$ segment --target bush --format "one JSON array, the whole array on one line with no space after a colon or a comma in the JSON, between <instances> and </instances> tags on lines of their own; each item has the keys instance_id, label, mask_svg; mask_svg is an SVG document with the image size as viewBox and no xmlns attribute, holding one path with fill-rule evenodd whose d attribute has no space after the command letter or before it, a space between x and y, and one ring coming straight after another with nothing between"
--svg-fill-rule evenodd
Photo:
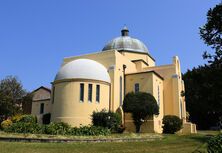
<instances>
[{"instance_id":1,"label":"bush","mask_svg":"<svg viewBox=\"0 0 222 153\"><path fill-rule=\"evenodd\" d=\"M2 130L6 129L12 125L12 121L9 119L2 121L1 125L1 129L4 129Z\"/></svg>"},{"instance_id":2,"label":"bush","mask_svg":"<svg viewBox=\"0 0 222 153\"><path fill-rule=\"evenodd\" d=\"M110 129L102 127L90 126L83 126L78 128L76 127L72 127L66 123L61 122L57 123L53 123L53 122L47 125L43 125L36 123L31 123L34 121L32 117L29 116L28 118L27 116L22 120L20 120L15 123L14 123L10 120L9 119L2 122L1 125L2 129L6 132L13 133L22 133L41 134L60 135L72 135L81 136L85 135L88 136L103 135L107 135L111 134L111 133Z\"/></svg>"},{"instance_id":3,"label":"bush","mask_svg":"<svg viewBox=\"0 0 222 153\"><path fill-rule=\"evenodd\" d=\"M40 134L44 133L44 127L42 125L35 123L30 123L20 122L16 122L18 123L14 123L10 126L9 127L4 129L5 132L18 133L29 133L36 134Z\"/></svg>"},{"instance_id":4,"label":"bush","mask_svg":"<svg viewBox=\"0 0 222 153\"><path fill-rule=\"evenodd\" d=\"M178 117L174 115L166 115L165 117L164 115L163 122L164 126L163 127L163 133L166 133L173 134L178 131L182 128L182 120Z\"/></svg>"},{"instance_id":5,"label":"bush","mask_svg":"<svg viewBox=\"0 0 222 153\"><path fill-rule=\"evenodd\" d=\"M50 122L51 114L49 113L45 114L44 113L42 120L43 124L49 124Z\"/></svg>"},{"instance_id":6,"label":"bush","mask_svg":"<svg viewBox=\"0 0 222 153\"><path fill-rule=\"evenodd\" d=\"M152 94L144 92L139 92L133 93L135 92L129 92L131 93L127 93L124 99L123 106L124 113L125 112L132 113L132 117L134 121L134 124L136 128L136 132L139 133L141 129L141 126L144 122L146 120L154 115L159 115L159 107L155 98Z\"/></svg>"},{"instance_id":7,"label":"bush","mask_svg":"<svg viewBox=\"0 0 222 153\"><path fill-rule=\"evenodd\" d=\"M92 122L94 126L99 126L110 129L113 132L117 132L120 127L121 123L121 118L119 114L117 113L111 112L107 112L105 109L99 112L93 112L92 117Z\"/></svg>"},{"instance_id":8,"label":"bush","mask_svg":"<svg viewBox=\"0 0 222 153\"><path fill-rule=\"evenodd\" d=\"M56 135L63 135L67 134L67 132L71 127L66 123L61 122L57 123L53 123L53 122L48 125L45 125L45 134Z\"/></svg>"},{"instance_id":9,"label":"bush","mask_svg":"<svg viewBox=\"0 0 222 153\"><path fill-rule=\"evenodd\" d=\"M11 119L13 123L19 122L22 118L24 116L20 114L17 114L11 117L13 118Z\"/></svg>"},{"instance_id":10,"label":"bush","mask_svg":"<svg viewBox=\"0 0 222 153\"><path fill-rule=\"evenodd\" d=\"M220 134L210 139L207 143L208 144L207 149L208 153L221 153L222 151L222 134Z\"/></svg>"},{"instance_id":11,"label":"bush","mask_svg":"<svg viewBox=\"0 0 222 153\"><path fill-rule=\"evenodd\" d=\"M30 123L34 123L32 124L37 123L37 117L32 115L22 115L21 119L17 122Z\"/></svg>"},{"instance_id":12,"label":"bush","mask_svg":"<svg viewBox=\"0 0 222 153\"><path fill-rule=\"evenodd\" d=\"M111 133L110 129L102 127L96 126L83 126L79 128L76 128L78 127L70 128L67 132L67 134L69 135L82 136L80 135L90 136L103 135L107 135L111 134Z\"/></svg>"}]
</instances>

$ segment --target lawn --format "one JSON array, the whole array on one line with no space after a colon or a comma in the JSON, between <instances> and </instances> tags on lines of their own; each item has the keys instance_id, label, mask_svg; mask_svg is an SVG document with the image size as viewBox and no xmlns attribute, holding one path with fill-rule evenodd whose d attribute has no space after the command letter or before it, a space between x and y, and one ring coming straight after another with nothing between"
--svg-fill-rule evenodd
<instances>
[{"instance_id":1,"label":"lawn","mask_svg":"<svg viewBox=\"0 0 222 153\"><path fill-rule=\"evenodd\" d=\"M101 152L106 153L143 153L147 152L152 153L152 152L157 153L189 153L201 151L204 152L206 147L205 142L209 139L209 135L213 135L217 133L213 132L201 132L198 134L185 136L183 135L163 135L163 139L159 140L143 142L114 142L92 143L35 143L13 142L0 142L0 153L97 153Z\"/></svg>"}]
</instances>

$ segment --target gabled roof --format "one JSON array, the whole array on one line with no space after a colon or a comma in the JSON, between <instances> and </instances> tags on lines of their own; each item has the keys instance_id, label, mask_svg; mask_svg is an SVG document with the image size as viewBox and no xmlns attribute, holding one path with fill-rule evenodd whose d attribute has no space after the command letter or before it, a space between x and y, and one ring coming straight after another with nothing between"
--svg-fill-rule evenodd
<instances>
[{"instance_id":1,"label":"gabled roof","mask_svg":"<svg viewBox=\"0 0 222 153\"><path fill-rule=\"evenodd\" d=\"M126 75L132 75L146 73L153 73L161 79L164 80L164 79L160 74L153 70L151 71L144 71L131 73L125 74Z\"/></svg>"},{"instance_id":2,"label":"gabled roof","mask_svg":"<svg viewBox=\"0 0 222 153\"><path fill-rule=\"evenodd\" d=\"M51 93L51 89L43 86L40 86L40 87L31 92L32 93L33 93L41 89L43 89Z\"/></svg>"}]
</instances>

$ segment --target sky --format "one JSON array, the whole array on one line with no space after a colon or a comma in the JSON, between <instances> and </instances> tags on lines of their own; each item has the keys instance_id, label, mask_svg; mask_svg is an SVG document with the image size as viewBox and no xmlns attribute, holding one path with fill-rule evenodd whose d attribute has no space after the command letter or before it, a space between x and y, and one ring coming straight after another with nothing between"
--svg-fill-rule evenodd
<instances>
[{"instance_id":1,"label":"sky","mask_svg":"<svg viewBox=\"0 0 222 153\"><path fill-rule=\"evenodd\" d=\"M27 91L31 91L41 86L50 87L52 82L62 63L64 57L68 57L101 51L106 43L116 37L120 36L120 32L124 25L128 26L130 36L138 39L145 43L150 53L156 59L156 65L172 64L172 57L176 55L180 57L182 72L184 73L189 69L207 63L202 59L202 55L205 50L210 50L199 37L199 27L206 23L206 14L209 9L220 3L220 0L138 0L18 0L0 0L0 80L10 75L17 76Z\"/></svg>"}]
</instances>

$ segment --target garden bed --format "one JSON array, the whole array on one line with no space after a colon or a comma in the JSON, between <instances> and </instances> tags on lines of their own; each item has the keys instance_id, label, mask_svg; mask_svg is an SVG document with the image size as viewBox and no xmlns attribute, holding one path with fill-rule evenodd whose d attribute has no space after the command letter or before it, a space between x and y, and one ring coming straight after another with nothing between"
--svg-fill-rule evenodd
<instances>
[{"instance_id":1,"label":"garden bed","mask_svg":"<svg viewBox=\"0 0 222 153\"><path fill-rule=\"evenodd\" d=\"M157 134L137 134L133 133L121 134L114 134L106 136L78 136L60 135L56 135L36 134L28 134L12 133L8 133L1 131L0 132L0 141L13 141L32 142L123 142L142 141L150 141L159 140L163 138L163 135Z\"/></svg>"}]
</instances>

